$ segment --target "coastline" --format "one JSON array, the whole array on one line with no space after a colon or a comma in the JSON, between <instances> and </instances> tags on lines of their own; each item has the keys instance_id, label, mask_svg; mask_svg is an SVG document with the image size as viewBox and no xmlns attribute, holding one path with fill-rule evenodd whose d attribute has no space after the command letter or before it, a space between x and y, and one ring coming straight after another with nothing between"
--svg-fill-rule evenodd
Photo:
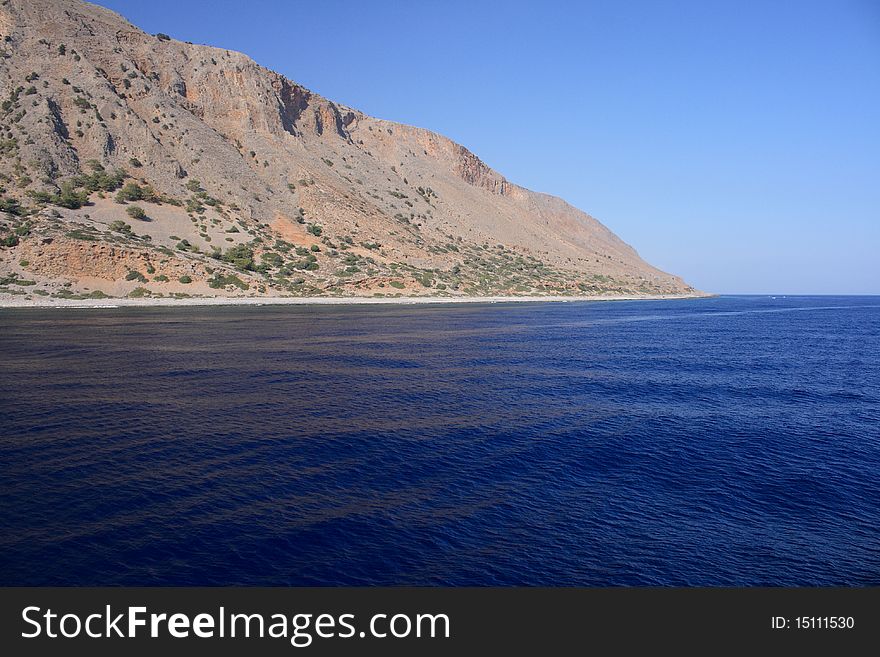
<instances>
[{"instance_id":1,"label":"coastline","mask_svg":"<svg viewBox=\"0 0 880 657\"><path fill-rule=\"evenodd\" d=\"M672 300L710 298L716 295L702 293L683 295L616 295L594 296L500 296L478 297L451 296L417 297L201 297L179 298L162 297L154 298L54 299L41 298L27 300L4 296L0 297L0 309L27 309L70 308L91 309L133 307L164 307L314 305L367 305L390 304L399 305L477 303L515 303L530 302L534 303L603 301Z\"/></svg>"}]
</instances>

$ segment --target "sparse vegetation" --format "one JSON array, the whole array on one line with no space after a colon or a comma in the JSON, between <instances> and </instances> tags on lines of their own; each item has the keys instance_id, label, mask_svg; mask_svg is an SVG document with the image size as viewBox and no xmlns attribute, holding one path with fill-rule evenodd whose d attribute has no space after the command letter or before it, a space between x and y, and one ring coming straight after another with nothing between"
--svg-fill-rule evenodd
<instances>
[{"instance_id":1,"label":"sparse vegetation","mask_svg":"<svg viewBox=\"0 0 880 657\"><path fill-rule=\"evenodd\" d=\"M99 235L92 229L78 228L66 232L65 235L70 238L83 241L99 241Z\"/></svg>"},{"instance_id":2,"label":"sparse vegetation","mask_svg":"<svg viewBox=\"0 0 880 657\"><path fill-rule=\"evenodd\" d=\"M208 281L208 285L212 288L217 289L225 288L228 286L234 286L242 290L246 290L250 287L237 276L233 274L227 275L223 275L219 273L215 273Z\"/></svg>"},{"instance_id":3,"label":"sparse vegetation","mask_svg":"<svg viewBox=\"0 0 880 657\"><path fill-rule=\"evenodd\" d=\"M247 138L228 133L228 149L203 138L198 109L161 100L150 89L183 93L167 58L144 59L106 30L108 47L118 56L92 57L93 44L70 31L70 48L57 38L14 62L0 105L0 241L4 274L14 271L47 279L32 290L63 298L84 298L74 270L85 257L105 257L114 261L114 277L131 281L124 289L147 283L182 284L206 293L202 281L210 280L211 288L267 294L397 296L404 294L598 294L623 291L655 292L668 283L620 273L633 267L623 256L554 251L555 219L549 219L547 240L537 233L524 245L528 231L511 228L508 247L499 243L498 224L491 219L495 198L507 191L475 180L465 209L457 180L445 174L456 164L442 148L430 153L407 138L388 138L391 129L364 124L371 134L367 140L325 140L321 148L308 151L260 141L267 136L261 125ZM190 61L213 98L220 89L210 78L238 63L211 50L223 67L197 47ZM530 202L504 208L514 223L527 221ZM0 46L16 55L19 37L0 38ZM161 296L158 288L137 287L132 296ZM20 293L29 286L19 278L1 284ZM159 32L152 46L161 51L170 37ZM247 88L252 88L254 70L240 70ZM444 194L443 204L428 184L437 184ZM54 271L43 268L42 257L52 258ZM253 96L249 102L276 102L271 98ZM157 208L155 203L172 203L182 208ZM171 231L194 237L193 243L174 235ZM179 54L188 48L178 42L172 49ZM80 44L83 65L74 64Z\"/></svg>"}]
</instances>

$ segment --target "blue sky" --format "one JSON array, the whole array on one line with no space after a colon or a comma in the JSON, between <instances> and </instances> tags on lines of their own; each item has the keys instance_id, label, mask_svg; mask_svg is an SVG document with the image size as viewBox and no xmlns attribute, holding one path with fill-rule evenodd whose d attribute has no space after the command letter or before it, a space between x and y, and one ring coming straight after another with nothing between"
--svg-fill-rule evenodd
<instances>
[{"instance_id":1,"label":"blue sky","mask_svg":"<svg viewBox=\"0 0 880 657\"><path fill-rule=\"evenodd\" d=\"M869 0L606 2L349 1L99 0L148 32L166 32L175 38L238 50L324 96L383 118L428 128L458 140L515 183L562 197L600 219L652 263L680 275L699 288L720 293L880 293L880 2Z\"/></svg>"}]
</instances>

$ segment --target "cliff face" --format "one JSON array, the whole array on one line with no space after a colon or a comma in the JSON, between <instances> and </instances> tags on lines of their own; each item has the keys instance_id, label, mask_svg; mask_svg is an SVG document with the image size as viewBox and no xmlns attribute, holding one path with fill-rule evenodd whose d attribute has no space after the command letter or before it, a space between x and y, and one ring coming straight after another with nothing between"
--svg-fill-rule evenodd
<instances>
[{"instance_id":1,"label":"cliff face","mask_svg":"<svg viewBox=\"0 0 880 657\"><path fill-rule=\"evenodd\" d=\"M430 131L376 119L323 98L238 53L145 34L113 12L74 0L8 0L0 8L0 195L0 277L0 294L106 295L518 294L679 294L695 292L679 278L653 268L598 221L560 200L513 185L464 147Z\"/></svg>"}]
</instances>

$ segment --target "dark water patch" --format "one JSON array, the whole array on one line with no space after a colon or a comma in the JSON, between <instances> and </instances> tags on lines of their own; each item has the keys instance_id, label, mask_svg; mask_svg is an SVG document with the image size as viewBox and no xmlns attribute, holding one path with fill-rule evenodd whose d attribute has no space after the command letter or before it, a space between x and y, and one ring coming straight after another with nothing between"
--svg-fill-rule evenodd
<instances>
[{"instance_id":1,"label":"dark water patch","mask_svg":"<svg viewBox=\"0 0 880 657\"><path fill-rule=\"evenodd\" d=\"M293 584L878 585L880 577L880 301L871 297L734 297L687 301L490 305L3 311L0 315L0 530L1 584Z\"/></svg>"}]
</instances>

